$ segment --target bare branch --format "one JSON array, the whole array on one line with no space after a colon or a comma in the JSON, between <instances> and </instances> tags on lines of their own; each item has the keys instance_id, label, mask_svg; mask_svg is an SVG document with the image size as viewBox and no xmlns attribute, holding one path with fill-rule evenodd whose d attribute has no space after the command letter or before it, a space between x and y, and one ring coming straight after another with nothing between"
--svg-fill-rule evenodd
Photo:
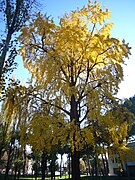
<instances>
[{"instance_id":1,"label":"bare branch","mask_svg":"<svg viewBox=\"0 0 135 180\"><path fill-rule=\"evenodd\" d=\"M88 106L86 112L84 116L80 121L80 123L81 123L86 119L89 112Z\"/></svg>"},{"instance_id":2,"label":"bare branch","mask_svg":"<svg viewBox=\"0 0 135 180\"><path fill-rule=\"evenodd\" d=\"M38 94L33 94L35 95L31 94L33 96L41 101L45 104L50 105L59 109L60 110L61 110L65 113L70 116L70 112L63 108L58 105L48 102L40 97L39 98Z\"/></svg>"}]
</instances>

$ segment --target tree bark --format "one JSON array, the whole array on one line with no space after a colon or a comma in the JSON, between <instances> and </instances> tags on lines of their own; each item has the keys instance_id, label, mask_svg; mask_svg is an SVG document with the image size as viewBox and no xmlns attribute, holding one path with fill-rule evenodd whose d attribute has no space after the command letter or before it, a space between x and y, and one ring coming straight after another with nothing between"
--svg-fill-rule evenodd
<instances>
[{"instance_id":1,"label":"tree bark","mask_svg":"<svg viewBox=\"0 0 135 180\"><path fill-rule=\"evenodd\" d=\"M15 171L14 180L18 179L17 178L17 171L18 173L19 174L18 170L19 172L19 166L18 161L16 161L15 165ZM15 160L17 160L19 158L19 148L16 147L15 150L15 154L14 157L15 155Z\"/></svg>"},{"instance_id":2,"label":"tree bark","mask_svg":"<svg viewBox=\"0 0 135 180\"><path fill-rule=\"evenodd\" d=\"M52 154L51 165L51 180L55 180L55 165L56 159L55 158L55 154Z\"/></svg>"},{"instance_id":3,"label":"tree bark","mask_svg":"<svg viewBox=\"0 0 135 180\"><path fill-rule=\"evenodd\" d=\"M11 32L8 32L5 43L2 53L0 59L0 82L1 80L3 71L5 59L6 59L6 55L8 51L9 47L9 44L11 40L12 34Z\"/></svg>"},{"instance_id":4,"label":"tree bark","mask_svg":"<svg viewBox=\"0 0 135 180\"><path fill-rule=\"evenodd\" d=\"M61 158L60 165L60 179L62 176L62 165L63 157L62 159L63 154L61 154Z\"/></svg>"},{"instance_id":5,"label":"tree bark","mask_svg":"<svg viewBox=\"0 0 135 180\"><path fill-rule=\"evenodd\" d=\"M73 154L72 152L71 154L72 162L71 166L72 164L72 180L80 180L80 162L79 164L80 155L79 151L74 150Z\"/></svg>"},{"instance_id":6,"label":"tree bark","mask_svg":"<svg viewBox=\"0 0 135 180\"><path fill-rule=\"evenodd\" d=\"M89 156L87 154L87 158L88 168L89 175L91 175L90 164L89 160Z\"/></svg>"},{"instance_id":7,"label":"tree bark","mask_svg":"<svg viewBox=\"0 0 135 180\"><path fill-rule=\"evenodd\" d=\"M17 165L15 165L15 169L14 180L16 180L17 172Z\"/></svg>"},{"instance_id":8,"label":"tree bark","mask_svg":"<svg viewBox=\"0 0 135 180\"><path fill-rule=\"evenodd\" d=\"M77 104L75 99L75 95L72 95L71 98L71 118L70 116L71 121L75 121L75 131L73 135L73 139L74 149L72 153L71 154L72 164L71 162L72 168L72 180L80 180L80 165L79 161L80 157L80 152L76 150L76 130L80 130L79 117L77 109ZM73 80L72 81L73 83Z\"/></svg>"},{"instance_id":9,"label":"tree bark","mask_svg":"<svg viewBox=\"0 0 135 180\"><path fill-rule=\"evenodd\" d=\"M13 149L12 148L12 143L9 148L8 158L6 168L5 177L4 175L4 180L7 180L8 175L10 168L12 160L12 153Z\"/></svg>"},{"instance_id":10,"label":"tree bark","mask_svg":"<svg viewBox=\"0 0 135 180\"><path fill-rule=\"evenodd\" d=\"M24 145L23 154L23 177L25 175L26 165L26 150Z\"/></svg>"},{"instance_id":11,"label":"tree bark","mask_svg":"<svg viewBox=\"0 0 135 180\"><path fill-rule=\"evenodd\" d=\"M95 170L96 180L98 176L98 169L97 158L97 154L94 159L95 165Z\"/></svg>"},{"instance_id":12,"label":"tree bark","mask_svg":"<svg viewBox=\"0 0 135 180\"><path fill-rule=\"evenodd\" d=\"M106 167L106 171L108 177L109 171L109 167L108 160L105 152L104 156L105 155Z\"/></svg>"},{"instance_id":13,"label":"tree bark","mask_svg":"<svg viewBox=\"0 0 135 180\"><path fill-rule=\"evenodd\" d=\"M103 166L104 168L102 172L103 176L107 174L107 172L105 162L103 155L104 154L101 154Z\"/></svg>"},{"instance_id":14,"label":"tree bark","mask_svg":"<svg viewBox=\"0 0 135 180\"><path fill-rule=\"evenodd\" d=\"M47 161L46 157L46 153L44 152L43 151L41 164L42 168L42 180L45 180L45 173Z\"/></svg>"},{"instance_id":15,"label":"tree bark","mask_svg":"<svg viewBox=\"0 0 135 180\"><path fill-rule=\"evenodd\" d=\"M70 158L71 156L69 152L68 156L69 160L69 170L68 175L69 173L69 180L70 178L70 173L71 175L70 168L71 170L70 163Z\"/></svg>"},{"instance_id":16,"label":"tree bark","mask_svg":"<svg viewBox=\"0 0 135 180\"><path fill-rule=\"evenodd\" d=\"M9 125L9 123L5 124L3 128L4 128L2 135L2 140L0 144L0 160L1 162L2 155L2 151L3 151L6 139L8 129Z\"/></svg>"}]
</instances>

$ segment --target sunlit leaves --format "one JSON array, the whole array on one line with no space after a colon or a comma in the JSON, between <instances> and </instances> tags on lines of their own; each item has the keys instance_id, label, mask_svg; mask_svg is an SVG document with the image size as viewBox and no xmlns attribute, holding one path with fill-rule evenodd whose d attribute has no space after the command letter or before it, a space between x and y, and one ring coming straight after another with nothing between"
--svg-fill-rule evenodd
<instances>
[{"instance_id":1,"label":"sunlit leaves","mask_svg":"<svg viewBox=\"0 0 135 180\"><path fill-rule=\"evenodd\" d=\"M21 51L25 66L32 74L38 81L42 81L45 86L52 81L57 81L57 85L61 84L60 80L64 83L65 87L63 87L65 92L70 82L71 73L73 73L75 83L84 79L86 72L89 71L89 74L93 74L100 69L100 73L104 74L104 67L109 64L111 66L123 62L123 57L128 55L128 47L121 43L116 39L110 37L110 32L112 27L112 23L103 24L101 23L99 24L103 26L98 30L98 26L97 23L104 20L109 17L110 12L107 10L101 10L101 4L96 2L92 4L89 1L88 7L84 7L81 9L70 13L65 15L64 17L60 19L60 24L56 26L53 21L53 20L46 16L42 16L39 12L34 20L27 26L22 29L22 33L20 37L22 44ZM117 74L114 67L111 71ZM117 81L117 79L113 79L110 81Z\"/></svg>"},{"instance_id":2,"label":"sunlit leaves","mask_svg":"<svg viewBox=\"0 0 135 180\"><path fill-rule=\"evenodd\" d=\"M110 11L102 7L101 3L95 2L93 3L89 1L87 6L65 14L64 17L60 18L59 24L56 25L52 19L46 15L39 13L33 19L30 23L23 28L19 39L21 40L20 54L22 55L25 67L31 72L34 86L34 104L38 100L36 105L38 110L31 119L28 124L28 132L29 142L33 147L40 135L40 147L49 140L55 144L57 142L56 138L52 140L54 131L59 138L65 134L61 141L70 143L72 150L81 150L86 143L100 143L97 141L103 139L104 143L107 141L103 138L109 135L108 144L118 145L120 140L124 140L127 132L123 130L128 128L128 122L122 122L122 127L115 119L118 114L114 115L111 111L115 101L115 96L118 90L118 86L123 78L122 62L124 64L124 58L130 54L130 48L123 40L123 42L111 36L111 29L114 24L105 21L110 18ZM41 109L43 108L43 104L47 106L51 109L48 114L41 113ZM63 133L60 132L58 118L62 124L62 129ZM54 111L58 116L54 118ZM50 135L48 139L47 133ZM122 119L123 121L123 117L120 113ZM42 130L43 135L40 134ZM41 107L37 105L42 105Z\"/></svg>"}]
</instances>

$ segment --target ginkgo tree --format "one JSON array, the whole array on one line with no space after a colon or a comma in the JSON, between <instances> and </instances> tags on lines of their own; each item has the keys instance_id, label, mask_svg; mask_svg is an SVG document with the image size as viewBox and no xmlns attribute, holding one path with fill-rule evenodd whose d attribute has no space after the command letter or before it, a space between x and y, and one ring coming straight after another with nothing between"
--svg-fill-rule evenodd
<instances>
[{"instance_id":1,"label":"ginkgo tree","mask_svg":"<svg viewBox=\"0 0 135 180\"><path fill-rule=\"evenodd\" d=\"M64 15L60 20L58 25L50 18L45 15L38 13L35 18L33 18L30 24L26 25L23 29L19 39L21 43L20 52L24 62L24 66L32 73L33 82L36 82L34 86L37 92L32 95L38 100L40 99L43 103L57 109L60 112L64 114L65 121L67 122L68 126L67 135L64 130L63 136L67 136L72 150L72 179L75 180L80 178L79 165L79 161L80 151L85 143L86 142L90 144L94 142L94 137L91 130L93 122L96 120L100 121L100 120L115 100L115 96L118 90L118 86L123 77L122 65L130 53L130 49L125 42L111 36L111 29L113 24L108 22L110 15L110 10L102 8L102 4L96 1L93 3L89 1L87 5L80 9L78 9ZM39 117L36 122L40 121Z\"/></svg>"}]
</instances>

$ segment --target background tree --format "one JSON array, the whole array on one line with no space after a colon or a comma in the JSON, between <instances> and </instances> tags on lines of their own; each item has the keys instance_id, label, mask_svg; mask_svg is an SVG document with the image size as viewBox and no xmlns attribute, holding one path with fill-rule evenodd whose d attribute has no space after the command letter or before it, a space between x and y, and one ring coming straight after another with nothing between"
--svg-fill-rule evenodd
<instances>
[{"instance_id":1,"label":"background tree","mask_svg":"<svg viewBox=\"0 0 135 180\"><path fill-rule=\"evenodd\" d=\"M27 144L31 146L33 151L37 151L41 154L43 154L42 159L42 179L46 178L45 177L45 171L46 165L44 161L47 161L46 157L51 153L52 157L56 157L53 155L57 153L56 149L54 152L54 147L59 141L59 137L62 137L63 130L62 127L64 127L66 123L64 121L63 115L59 113L59 112L55 107L55 109L50 106L45 104L34 97L34 92L35 94L37 93L36 89L34 90L31 86L27 88L23 86L19 86L16 82L12 82L12 83L9 88L7 88L6 100L5 107L5 113L7 117L16 116L18 124L16 125L19 127L21 138L20 138L22 149ZM53 162L50 166L54 167L55 162L51 159L50 161ZM55 170L53 167L52 172L53 173L52 178L54 175ZM43 90L41 94L44 94ZM35 168L36 166L36 161L35 163ZM62 140L63 144L65 143Z\"/></svg>"},{"instance_id":2,"label":"background tree","mask_svg":"<svg viewBox=\"0 0 135 180\"><path fill-rule=\"evenodd\" d=\"M67 14L62 18L60 20L59 25L56 25L53 20L46 16L39 13L37 14L36 18L32 19L31 23L27 25L22 29L22 33L20 39L22 45L20 51L26 68L31 72L33 81L29 88L29 93L25 93L25 96L38 103L36 107L40 104L45 107L46 105L50 107L50 112L53 113L53 120L51 124L54 132L58 131L58 126L61 125L60 121L65 122L63 129L60 135L62 143L66 141L70 144L72 152L71 154L72 162L72 180L80 179L79 162L80 152L86 144L94 145L94 123L97 121L102 123L104 114L110 109L115 101L115 96L118 90L118 86L123 77L123 73L121 64L124 63L124 57L128 57L130 53L130 49L125 41L121 42L117 39L112 37L110 33L112 27L112 23L105 23L105 20L110 17L110 13L108 9L102 9L101 4L97 2L91 3L89 1L87 6ZM37 122L36 131L37 133L41 127L41 123L43 119L39 117L38 122L34 117L35 123L31 126L32 130ZM44 141L41 141L40 147L44 147ZM110 113L108 117L111 119L112 114ZM55 112L58 114L57 118L55 118ZM49 122L52 119L48 118ZM34 137L31 132L31 137Z\"/></svg>"},{"instance_id":3,"label":"background tree","mask_svg":"<svg viewBox=\"0 0 135 180\"><path fill-rule=\"evenodd\" d=\"M17 173L18 172L19 174L21 165L22 161L23 163L22 159L20 151L21 151L20 146L20 133L19 120L21 119L17 118L21 116L18 115L17 117L16 115L14 112L14 97L16 89L15 90L14 85L17 83L13 81L12 82L10 85L11 85L7 90L7 97L6 95L2 105L1 112L1 117L0 121L1 125L0 138L0 160L4 157L3 156L6 152L7 156L7 162L5 162L5 166L2 168L6 169L5 175L5 179L7 179L7 176L10 169ZM0 165L2 162L0 161Z\"/></svg>"},{"instance_id":4,"label":"background tree","mask_svg":"<svg viewBox=\"0 0 135 180\"><path fill-rule=\"evenodd\" d=\"M135 115L135 96L131 97L129 99L125 99L124 104L125 107L134 115ZM130 130L129 131L129 138L134 139L135 131L135 116L133 116L132 121L132 126Z\"/></svg>"},{"instance_id":5,"label":"background tree","mask_svg":"<svg viewBox=\"0 0 135 180\"><path fill-rule=\"evenodd\" d=\"M12 72L16 65L15 61L14 61L17 54L17 38L18 33L22 27L30 17L30 12L33 7L34 7L35 1L36 0L1 0L0 5L0 13L2 16L3 17L1 21L1 27L3 27L0 40L0 80L1 86L4 81L5 81L4 74L6 77L8 72Z\"/></svg>"},{"instance_id":6,"label":"background tree","mask_svg":"<svg viewBox=\"0 0 135 180\"><path fill-rule=\"evenodd\" d=\"M10 123L5 121L4 114L3 110L1 110L0 117L0 162L1 160L1 156L2 158L5 148L6 150L7 139L8 131L10 124Z\"/></svg>"}]
</instances>

